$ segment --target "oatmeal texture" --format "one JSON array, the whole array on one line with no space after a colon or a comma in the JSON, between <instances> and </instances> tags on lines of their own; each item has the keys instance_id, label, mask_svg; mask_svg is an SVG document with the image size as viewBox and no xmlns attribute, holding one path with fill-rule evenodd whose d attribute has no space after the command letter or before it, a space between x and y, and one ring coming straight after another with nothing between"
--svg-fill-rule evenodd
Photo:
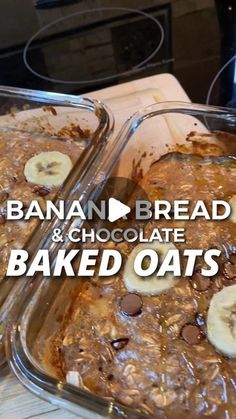
<instances>
[{"instance_id":1,"label":"oatmeal texture","mask_svg":"<svg viewBox=\"0 0 236 419\"><path fill-rule=\"evenodd\" d=\"M6 271L11 249L17 249L22 248L33 231L36 226L37 221L33 219L26 221L21 220L17 221L6 221L6 202L8 199L13 200L19 200L24 203L26 209L32 200L38 200L41 207L43 210L45 200L51 200L55 195L58 188L49 188L35 184L28 183L24 175L24 168L27 161L34 156L42 152L49 151L58 151L69 156L74 164L84 148L80 144L73 141L52 138L42 135L32 135L19 131L1 131L0 134L0 228L0 280L3 278Z\"/></svg>"},{"instance_id":2,"label":"oatmeal texture","mask_svg":"<svg viewBox=\"0 0 236 419\"><path fill-rule=\"evenodd\" d=\"M217 248L222 250L219 273L213 278L202 277L198 270L202 263L200 258L195 272L192 278L182 278L166 292L157 296L144 296L130 295L124 285L122 270L117 276L110 278L94 278L82 280L78 296L69 322L63 332L59 347L60 359L63 373L68 382L79 387L84 387L96 395L112 398L125 405L136 409L150 416L162 418L198 418L207 417L220 419L236 417L236 360L228 359L217 352L206 338L206 319L209 303L214 293L229 285L236 283L235 259L236 239L236 224L229 219L224 221L206 221L201 218L195 221L170 221L162 219L158 221L151 221L146 224L146 231L152 231L154 227L174 227L184 226L186 230L186 243L176 244L179 249L190 248L202 249ZM169 153L151 166L141 183L151 200L164 199L171 201L179 199L190 199L192 205L201 198L208 206L215 199L229 200L236 192L236 165L232 158L222 157L203 157L178 153ZM125 260L135 245L118 244Z\"/></svg>"}]
</instances>

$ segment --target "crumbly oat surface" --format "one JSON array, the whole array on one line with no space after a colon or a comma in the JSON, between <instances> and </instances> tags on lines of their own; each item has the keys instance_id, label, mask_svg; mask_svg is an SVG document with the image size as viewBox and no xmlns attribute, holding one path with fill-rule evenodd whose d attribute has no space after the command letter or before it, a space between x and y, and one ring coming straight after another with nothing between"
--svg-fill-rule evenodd
<instances>
[{"instance_id":1,"label":"crumbly oat surface","mask_svg":"<svg viewBox=\"0 0 236 419\"><path fill-rule=\"evenodd\" d=\"M234 418L236 409L236 361L228 359L217 352L206 336L206 318L210 300L216 292L236 282L236 271L233 251L236 247L236 224L229 219L221 222L200 220L184 222L187 240L185 244L175 244L181 251L184 247L201 249L220 248L222 253L219 273L212 279L200 277L198 270L191 279L182 278L167 292L157 296L141 296L142 304L136 299L132 304L133 315L124 315L124 297L128 292L124 285L122 269L118 276L105 279L97 278L82 280L79 292L71 319L63 332L63 337L59 345L60 359L64 375L70 383L79 386L83 385L92 392L100 396L111 397L127 406L140 410L148 415L163 418L198 418L207 417L221 419L228 417ZM192 155L184 155L180 153L171 153L152 165L142 181L142 185L151 200L158 199L174 200L179 199L190 199L193 205L196 200L203 199L208 205L214 199L222 199L228 201L236 192L236 166L232 159L215 157L210 159ZM145 229L151 232L154 227L181 226L183 222L161 220L148 222ZM117 245L126 259L134 245L123 244Z\"/></svg>"},{"instance_id":2,"label":"crumbly oat surface","mask_svg":"<svg viewBox=\"0 0 236 419\"><path fill-rule=\"evenodd\" d=\"M32 219L28 221L7 221L5 216L6 202L9 199L22 201L26 208L32 200L38 200L42 209L46 199L51 200L55 195L57 188L46 188L27 182L24 173L25 163L32 157L42 152L49 151L58 151L68 155L74 164L81 153L84 147L73 141L51 138L44 135L37 134L33 135L19 131L14 130L10 131L0 131L0 280L4 277L9 259L10 251L14 249L22 248L37 224L37 221Z\"/></svg>"}]
</instances>

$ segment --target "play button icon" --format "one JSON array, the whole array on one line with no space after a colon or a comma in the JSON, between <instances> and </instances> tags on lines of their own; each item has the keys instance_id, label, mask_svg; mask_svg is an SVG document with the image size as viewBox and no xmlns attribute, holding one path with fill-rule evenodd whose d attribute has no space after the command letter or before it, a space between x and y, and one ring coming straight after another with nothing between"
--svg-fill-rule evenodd
<instances>
[{"instance_id":1,"label":"play button icon","mask_svg":"<svg viewBox=\"0 0 236 419\"><path fill-rule=\"evenodd\" d=\"M129 213L131 212L131 208L120 201L114 198L110 198L108 202L108 220L111 222L113 222L123 217Z\"/></svg>"}]
</instances>

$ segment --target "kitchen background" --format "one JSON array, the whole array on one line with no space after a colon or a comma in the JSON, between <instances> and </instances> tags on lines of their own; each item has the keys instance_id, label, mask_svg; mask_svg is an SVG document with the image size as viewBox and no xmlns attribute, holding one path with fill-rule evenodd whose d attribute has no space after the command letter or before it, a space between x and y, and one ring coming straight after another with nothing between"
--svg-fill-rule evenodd
<instances>
[{"instance_id":1,"label":"kitchen background","mask_svg":"<svg viewBox=\"0 0 236 419\"><path fill-rule=\"evenodd\" d=\"M236 0L122 0L1 0L0 51L0 84L80 94L145 76L166 72L174 73L190 97L192 101L205 103L211 83L219 70L236 52L236 32L234 28L236 21ZM235 60L232 60L219 76L210 93L209 104L236 106L236 96L235 85L236 81ZM136 13L128 9L137 9Z\"/></svg>"}]
</instances>

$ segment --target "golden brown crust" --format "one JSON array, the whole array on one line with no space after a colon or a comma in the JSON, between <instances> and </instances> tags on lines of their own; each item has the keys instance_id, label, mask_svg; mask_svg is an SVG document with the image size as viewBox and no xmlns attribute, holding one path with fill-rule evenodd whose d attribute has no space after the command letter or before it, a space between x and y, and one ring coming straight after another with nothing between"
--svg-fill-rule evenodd
<instances>
[{"instance_id":1,"label":"golden brown crust","mask_svg":"<svg viewBox=\"0 0 236 419\"><path fill-rule=\"evenodd\" d=\"M212 247L222 249L221 263L222 267L216 278L204 282L196 277L191 280L183 278L166 293L156 296L142 296L141 309L132 316L121 310L121 301L127 293L122 276L122 271L114 277L104 280L100 278L81 280L77 290L78 294L59 333L54 339L54 361L62 371L63 377L70 382L71 377L68 373L74 373L73 384L86 387L93 393L103 397L110 397L126 405L140 410L150 416L161 415L168 418L177 418L186 416L193 418L212 417L223 418L226 410L232 415L236 408L236 401L233 387L230 383L234 380L236 373L236 361L230 360L217 353L206 337L206 316L209 304L213 294L229 284L224 274L225 263L229 263L227 256L231 249L236 247L236 225L229 220L221 222L198 220L194 222L184 222L187 240L185 244L175 244L179 249L190 248L198 248L206 250ZM209 205L213 199L223 199L228 200L235 191L236 179L236 166L231 159L213 157L209 160L200 157L207 154L206 150L216 156L224 154L220 146L210 145L208 149L204 146L201 154L194 144L192 150L199 155L187 153L170 153L151 166L141 183L150 200L161 199L172 201L176 199L190 199L193 205L195 200L202 199ZM176 227L184 223L162 220L148 222L145 230L151 232L154 227ZM125 260L133 248L122 243L119 247ZM198 267L203 264L200 260Z\"/></svg>"}]
</instances>

